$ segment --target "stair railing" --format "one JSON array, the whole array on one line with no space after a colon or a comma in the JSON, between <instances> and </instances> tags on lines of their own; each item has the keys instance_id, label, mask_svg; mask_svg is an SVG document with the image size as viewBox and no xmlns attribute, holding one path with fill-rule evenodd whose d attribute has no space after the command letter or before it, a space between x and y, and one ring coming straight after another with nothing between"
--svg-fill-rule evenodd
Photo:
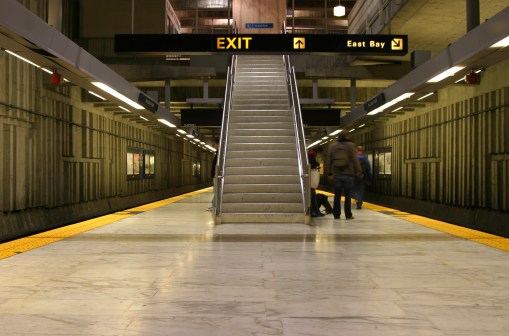
<instances>
[{"instance_id":1,"label":"stair railing","mask_svg":"<svg viewBox=\"0 0 509 336\"><path fill-rule=\"evenodd\" d=\"M227 70L227 79L224 99L221 132L219 145L217 151L218 151L217 156L215 188L214 189L216 210L215 208L216 223L220 223L220 216L222 212L222 199L224 184L226 155L228 144L229 122L231 106L232 106L232 95L237 59L236 55L233 55L231 65Z\"/></svg>"},{"instance_id":2,"label":"stair railing","mask_svg":"<svg viewBox=\"0 0 509 336\"><path fill-rule=\"evenodd\" d=\"M286 72L288 91L290 95L290 102L293 113L295 134L296 134L296 143L299 166L299 170L302 196L304 201L304 211L306 218L306 223L309 223L310 219L310 207L311 203L310 190L310 169L307 157L306 143L304 129L301 113L299 95L298 96L296 76L294 67L290 63L290 59L289 55L285 55L284 60Z\"/></svg>"}]
</instances>

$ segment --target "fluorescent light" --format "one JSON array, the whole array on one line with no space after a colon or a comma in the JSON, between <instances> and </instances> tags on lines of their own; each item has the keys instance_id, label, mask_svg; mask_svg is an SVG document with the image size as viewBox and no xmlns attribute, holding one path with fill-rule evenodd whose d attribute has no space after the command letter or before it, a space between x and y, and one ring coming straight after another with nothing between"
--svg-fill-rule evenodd
<instances>
[{"instance_id":1,"label":"fluorescent light","mask_svg":"<svg viewBox=\"0 0 509 336\"><path fill-rule=\"evenodd\" d=\"M324 136L323 138L322 136L322 140L325 140L329 138L328 136Z\"/></svg>"},{"instance_id":2,"label":"fluorescent light","mask_svg":"<svg viewBox=\"0 0 509 336\"><path fill-rule=\"evenodd\" d=\"M358 126L358 128L361 128L365 126L365 124L361 124L363 125Z\"/></svg>"},{"instance_id":3,"label":"fluorescent light","mask_svg":"<svg viewBox=\"0 0 509 336\"><path fill-rule=\"evenodd\" d=\"M393 112L395 112L402 109L404 107L402 106L392 111Z\"/></svg>"},{"instance_id":4,"label":"fluorescent light","mask_svg":"<svg viewBox=\"0 0 509 336\"><path fill-rule=\"evenodd\" d=\"M434 94L434 92L430 92L432 93L429 93L417 99L418 101L426 98Z\"/></svg>"},{"instance_id":5,"label":"fluorescent light","mask_svg":"<svg viewBox=\"0 0 509 336\"><path fill-rule=\"evenodd\" d=\"M194 136L190 134L186 134L187 137L193 139L194 137Z\"/></svg>"},{"instance_id":6,"label":"fluorescent light","mask_svg":"<svg viewBox=\"0 0 509 336\"><path fill-rule=\"evenodd\" d=\"M345 15L346 11L344 6L338 5L339 6L335 6L333 11L333 15L337 17L341 17Z\"/></svg>"},{"instance_id":7,"label":"fluorescent light","mask_svg":"<svg viewBox=\"0 0 509 336\"><path fill-rule=\"evenodd\" d=\"M92 82L92 84L104 91L123 101L136 109L144 109L143 107L125 96L103 83L99 82Z\"/></svg>"},{"instance_id":8,"label":"fluorescent light","mask_svg":"<svg viewBox=\"0 0 509 336\"><path fill-rule=\"evenodd\" d=\"M88 91L89 93L103 100L103 101L107 100L105 98L97 94L92 91Z\"/></svg>"},{"instance_id":9,"label":"fluorescent light","mask_svg":"<svg viewBox=\"0 0 509 336\"><path fill-rule=\"evenodd\" d=\"M356 130L354 127L353 129L352 129L348 132L352 132Z\"/></svg>"},{"instance_id":10,"label":"fluorescent light","mask_svg":"<svg viewBox=\"0 0 509 336\"><path fill-rule=\"evenodd\" d=\"M438 82L448 77L452 76L459 71L465 68L461 66L455 66L430 79L431 80L428 80L429 83L433 83Z\"/></svg>"},{"instance_id":11,"label":"fluorescent light","mask_svg":"<svg viewBox=\"0 0 509 336\"><path fill-rule=\"evenodd\" d=\"M395 99L394 100L394 101L399 102L412 96L413 94L414 96L414 92L407 92L409 93L405 93Z\"/></svg>"},{"instance_id":12,"label":"fluorescent light","mask_svg":"<svg viewBox=\"0 0 509 336\"><path fill-rule=\"evenodd\" d=\"M122 106L117 106L120 108L126 111L131 113L131 111L126 108Z\"/></svg>"},{"instance_id":13,"label":"fluorescent light","mask_svg":"<svg viewBox=\"0 0 509 336\"><path fill-rule=\"evenodd\" d=\"M158 119L158 121L172 128L175 128L176 126L165 119Z\"/></svg>"},{"instance_id":14,"label":"fluorescent light","mask_svg":"<svg viewBox=\"0 0 509 336\"><path fill-rule=\"evenodd\" d=\"M408 98L414 94L414 92L409 92L403 94L389 102L379 107L374 110L366 114L370 115L374 115L380 112L381 112L389 107L394 105L403 100Z\"/></svg>"},{"instance_id":15,"label":"fluorescent light","mask_svg":"<svg viewBox=\"0 0 509 336\"><path fill-rule=\"evenodd\" d=\"M330 136L333 136L343 131L340 129L339 129L335 131L330 134Z\"/></svg>"},{"instance_id":16,"label":"fluorescent light","mask_svg":"<svg viewBox=\"0 0 509 336\"><path fill-rule=\"evenodd\" d=\"M508 46L509 44L509 36L492 45L491 48L503 48Z\"/></svg>"},{"instance_id":17,"label":"fluorescent light","mask_svg":"<svg viewBox=\"0 0 509 336\"><path fill-rule=\"evenodd\" d=\"M140 118L146 121L150 121L148 119L142 116L140 116Z\"/></svg>"},{"instance_id":18,"label":"fluorescent light","mask_svg":"<svg viewBox=\"0 0 509 336\"><path fill-rule=\"evenodd\" d=\"M28 63L38 68L40 68L40 66L19 55L11 51L7 50L4 50L8 53Z\"/></svg>"},{"instance_id":19,"label":"fluorescent light","mask_svg":"<svg viewBox=\"0 0 509 336\"><path fill-rule=\"evenodd\" d=\"M52 73L54 72L49 69L45 68L41 68L41 69L51 75L54 74Z\"/></svg>"},{"instance_id":20,"label":"fluorescent light","mask_svg":"<svg viewBox=\"0 0 509 336\"><path fill-rule=\"evenodd\" d=\"M308 149L320 143L322 141L318 140L314 142L308 146L307 145L307 149Z\"/></svg>"},{"instance_id":21,"label":"fluorescent light","mask_svg":"<svg viewBox=\"0 0 509 336\"><path fill-rule=\"evenodd\" d=\"M181 129L177 129L177 133L178 132L182 134L187 134L187 132Z\"/></svg>"},{"instance_id":22,"label":"fluorescent light","mask_svg":"<svg viewBox=\"0 0 509 336\"><path fill-rule=\"evenodd\" d=\"M194 138L191 140L199 143L201 141L199 139L195 138Z\"/></svg>"}]
</instances>

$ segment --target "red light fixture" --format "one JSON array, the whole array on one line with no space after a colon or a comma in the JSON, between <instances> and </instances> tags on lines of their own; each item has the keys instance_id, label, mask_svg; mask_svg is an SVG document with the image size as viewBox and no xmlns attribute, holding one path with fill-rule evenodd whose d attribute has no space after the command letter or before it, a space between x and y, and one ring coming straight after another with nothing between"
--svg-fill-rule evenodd
<instances>
[{"instance_id":1,"label":"red light fixture","mask_svg":"<svg viewBox=\"0 0 509 336\"><path fill-rule=\"evenodd\" d=\"M57 85L61 83L62 81L62 76L56 71L54 71L51 75L50 81L52 85Z\"/></svg>"}]
</instances>

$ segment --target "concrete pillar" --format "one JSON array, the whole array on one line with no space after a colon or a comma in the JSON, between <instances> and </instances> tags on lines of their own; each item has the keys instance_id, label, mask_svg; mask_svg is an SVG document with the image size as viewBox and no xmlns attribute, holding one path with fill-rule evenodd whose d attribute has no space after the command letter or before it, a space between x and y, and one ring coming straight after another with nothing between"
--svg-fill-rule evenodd
<instances>
[{"instance_id":1,"label":"concrete pillar","mask_svg":"<svg viewBox=\"0 0 509 336\"><path fill-rule=\"evenodd\" d=\"M466 0L466 11L467 19L466 17L467 25L467 32L478 26L480 23L480 9L479 0Z\"/></svg>"},{"instance_id":2,"label":"concrete pillar","mask_svg":"<svg viewBox=\"0 0 509 336\"><path fill-rule=\"evenodd\" d=\"M351 79L350 82L350 86L351 104L351 111L355 108L356 104L356 79Z\"/></svg>"},{"instance_id":3,"label":"concrete pillar","mask_svg":"<svg viewBox=\"0 0 509 336\"><path fill-rule=\"evenodd\" d=\"M208 78L207 78L203 80L203 98L206 99L208 98L208 89L209 85Z\"/></svg>"},{"instance_id":4,"label":"concrete pillar","mask_svg":"<svg viewBox=\"0 0 509 336\"><path fill-rule=\"evenodd\" d=\"M49 0L48 5L48 24L56 29L56 30L61 31L62 27L62 0Z\"/></svg>"}]
</instances>

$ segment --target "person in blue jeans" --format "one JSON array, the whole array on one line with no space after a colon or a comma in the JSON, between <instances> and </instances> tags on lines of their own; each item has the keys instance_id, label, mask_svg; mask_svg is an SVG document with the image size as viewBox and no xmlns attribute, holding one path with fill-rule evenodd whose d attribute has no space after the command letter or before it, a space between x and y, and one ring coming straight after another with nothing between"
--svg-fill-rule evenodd
<instances>
[{"instance_id":1,"label":"person in blue jeans","mask_svg":"<svg viewBox=\"0 0 509 336\"><path fill-rule=\"evenodd\" d=\"M347 220L354 219L351 209L351 194L354 184L355 179L362 177L361 168L359 161L356 154L356 146L345 137L340 137L339 140L330 147L328 155L329 172L329 176L332 180L334 188L333 214L335 219L340 219L341 211L341 198L343 194L345 198L344 207L345 216Z\"/></svg>"},{"instance_id":2,"label":"person in blue jeans","mask_svg":"<svg viewBox=\"0 0 509 336\"><path fill-rule=\"evenodd\" d=\"M359 160L361 167L362 177L358 178L354 181L354 185L351 196L356 200L357 209L362 209L362 207L365 190L366 185L369 185L371 180L371 166L369 161L367 157L364 153L364 147L359 145L357 148L357 156Z\"/></svg>"}]
</instances>

